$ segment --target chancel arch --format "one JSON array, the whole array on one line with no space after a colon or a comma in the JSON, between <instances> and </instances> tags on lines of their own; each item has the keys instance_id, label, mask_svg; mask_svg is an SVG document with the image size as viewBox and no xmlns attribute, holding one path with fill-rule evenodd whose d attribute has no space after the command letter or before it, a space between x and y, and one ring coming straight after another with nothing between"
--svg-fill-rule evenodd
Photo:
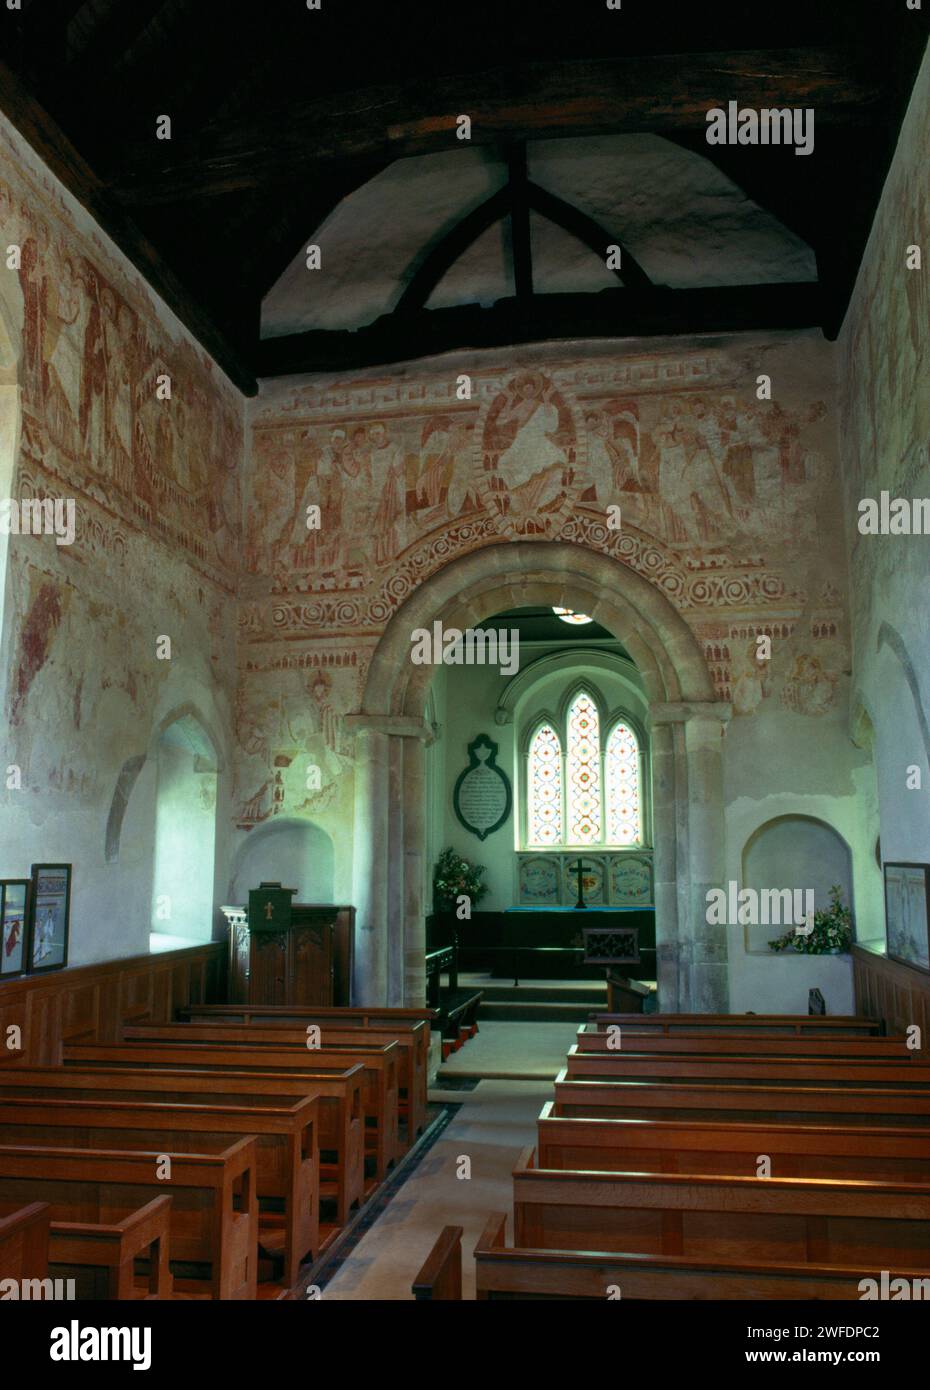
<instances>
[{"instance_id":1,"label":"chancel arch","mask_svg":"<svg viewBox=\"0 0 930 1390\"><path fill-rule=\"evenodd\" d=\"M723 817L721 739L731 708L717 699L704 656L693 633L668 599L649 582L612 557L557 542L512 542L485 548L453 562L427 579L391 618L372 658L359 714L346 720L357 736L354 891L358 914L355 987L360 1001L413 1002L423 998L424 915L426 872L422 818L426 697L435 668L410 662L411 633L439 621L446 628L475 628L492 615L531 603L568 608L588 614L622 643L640 673L652 740L655 903L660 1008L719 1012L727 1007L726 932L706 924L706 894L723 876Z\"/></svg>"}]
</instances>

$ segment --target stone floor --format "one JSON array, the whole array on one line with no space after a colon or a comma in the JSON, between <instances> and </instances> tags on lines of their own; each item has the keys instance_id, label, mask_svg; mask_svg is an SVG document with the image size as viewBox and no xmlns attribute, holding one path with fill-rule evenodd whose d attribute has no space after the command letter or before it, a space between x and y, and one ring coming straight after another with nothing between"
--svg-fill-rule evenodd
<instances>
[{"instance_id":1,"label":"stone floor","mask_svg":"<svg viewBox=\"0 0 930 1390\"><path fill-rule=\"evenodd\" d=\"M441 1068L440 1075L470 1075L499 1078L552 1080L565 1065L566 1053L576 1040L579 1023L522 1023L483 1021L479 1021L480 1031L457 1052L451 1054Z\"/></svg>"},{"instance_id":2,"label":"stone floor","mask_svg":"<svg viewBox=\"0 0 930 1390\"><path fill-rule=\"evenodd\" d=\"M471 1253L490 1213L512 1211L512 1168L522 1149L536 1140L536 1121L543 1104L552 1097L552 1080L573 1040L577 1025L482 1024L480 1033L442 1068L452 1076L469 1074L487 1076L505 1068L515 1079L482 1079L473 1091L442 1089L442 1074L430 1092L431 1100L448 1101L461 1105L451 1122L322 1291L323 1299L356 1300L410 1300L412 1283L444 1224L463 1226L463 1297L474 1297L474 1265ZM470 1161L470 1177L459 1177L465 1157ZM512 1240L512 1219L508 1220L507 1239Z\"/></svg>"}]
</instances>

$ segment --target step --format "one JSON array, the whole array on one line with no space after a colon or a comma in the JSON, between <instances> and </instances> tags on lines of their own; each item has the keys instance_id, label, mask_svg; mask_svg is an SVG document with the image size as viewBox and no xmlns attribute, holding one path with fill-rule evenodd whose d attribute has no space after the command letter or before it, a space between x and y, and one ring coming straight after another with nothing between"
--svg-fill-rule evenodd
<instances>
[{"instance_id":1,"label":"step","mask_svg":"<svg viewBox=\"0 0 930 1390\"><path fill-rule=\"evenodd\" d=\"M487 1021L502 1022L529 1022L586 1023L595 1004L586 1004L502 1001L490 1004L483 1002L478 1015L479 1032L482 1023Z\"/></svg>"},{"instance_id":2,"label":"step","mask_svg":"<svg viewBox=\"0 0 930 1390\"><path fill-rule=\"evenodd\" d=\"M605 1011L607 998L605 987L601 983L593 988L565 986L547 987L543 982L534 983L516 987L511 984L488 984L483 986L482 1014L488 1004L511 1003L534 1003L583 1005L593 1011Z\"/></svg>"}]
</instances>

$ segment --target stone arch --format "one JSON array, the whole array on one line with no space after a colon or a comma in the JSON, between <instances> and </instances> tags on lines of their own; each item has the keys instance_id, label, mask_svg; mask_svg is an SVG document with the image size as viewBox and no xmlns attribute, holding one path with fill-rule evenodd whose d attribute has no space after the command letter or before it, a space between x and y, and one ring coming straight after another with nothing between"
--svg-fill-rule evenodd
<instances>
[{"instance_id":1,"label":"stone arch","mask_svg":"<svg viewBox=\"0 0 930 1390\"><path fill-rule=\"evenodd\" d=\"M655 880L660 1007L668 1010L725 1011L728 997L725 931L706 924L706 890L722 882L724 831L720 738L731 708L719 702L699 641L665 594L621 561L583 547L559 542L516 541L493 544L455 560L426 579L389 620L370 663L360 711L345 722L357 735L355 818L354 899L358 910L355 993L362 1002L419 1003L423 997L425 878L423 807L423 742L430 734L423 715L434 668L411 663L411 633L439 621L447 628L477 627L497 612L540 604L575 608L589 614L623 644L639 670L648 699L652 741Z\"/></svg>"},{"instance_id":2,"label":"stone arch","mask_svg":"<svg viewBox=\"0 0 930 1390\"><path fill-rule=\"evenodd\" d=\"M421 717L431 670L410 663L410 631L438 620L450 627L476 626L496 612L536 604L571 606L587 613L620 640L640 670L650 701L714 701L716 692L698 639L666 596L642 576L611 556L566 543L519 541L488 546L457 559L425 580L395 613L387 625L370 664L361 708L363 713Z\"/></svg>"}]
</instances>

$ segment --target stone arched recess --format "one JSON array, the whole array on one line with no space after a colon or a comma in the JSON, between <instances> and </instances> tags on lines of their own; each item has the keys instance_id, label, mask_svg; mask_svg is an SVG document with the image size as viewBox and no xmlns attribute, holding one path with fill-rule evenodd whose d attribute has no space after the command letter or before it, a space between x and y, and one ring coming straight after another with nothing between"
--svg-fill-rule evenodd
<instances>
[{"instance_id":1,"label":"stone arched recess","mask_svg":"<svg viewBox=\"0 0 930 1390\"><path fill-rule=\"evenodd\" d=\"M609 556L565 543L520 541L489 546L456 560L423 582L390 620L372 657L360 713L346 719L356 736L354 900L357 908L355 991L358 1002L418 1005L423 1001L426 866L424 862L424 742L432 736L423 716L434 668L411 663L411 633L438 620L447 628L476 627L498 612L531 605L560 605L589 613L625 646L640 670L648 697L652 748L659 1003L663 1011L726 1012L728 996L725 928L706 924L707 889L720 885L725 870L721 740L731 707L718 701L698 640L668 599L644 578Z\"/></svg>"}]
</instances>

